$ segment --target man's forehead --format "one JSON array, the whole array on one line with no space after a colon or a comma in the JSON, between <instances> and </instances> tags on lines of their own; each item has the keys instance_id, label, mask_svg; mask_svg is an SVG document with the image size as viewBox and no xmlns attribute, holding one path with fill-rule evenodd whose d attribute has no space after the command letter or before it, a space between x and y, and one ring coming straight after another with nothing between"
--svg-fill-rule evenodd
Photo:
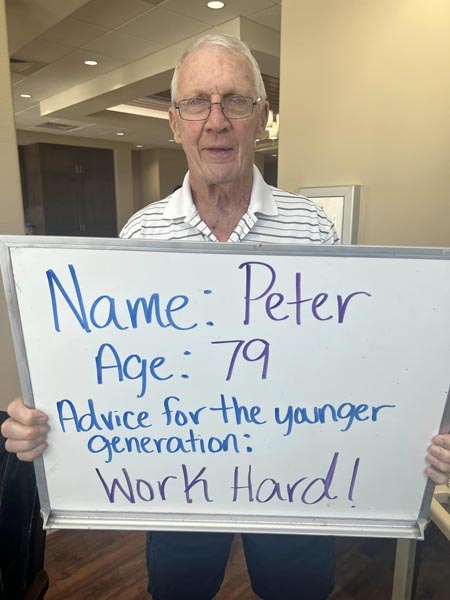
<instances>
[{"instance_id":1,"label":"man's forehead","mask_svg":"<svg viewBox=\"0 0 450 600\"><path fill-rule=\"evenodd\" d=\"M250 65L245 56L239 54L234 51L224 47L218 46L206 46L195 49L191 52L182 63L179 73L179 78L180 84L204 84L205 82L214 83L215 78L224 76L224 72L223 68L226 63L228 70L233 71L233 79L237 82L242 79L247 82L252 81L252 74Z\"/></svg>"},{"instance_id":2,"label":"man's forehead","mask_svg":"<svg viewBox=\"0 0 450 600\"><path fill-rule=\"evenodd\" d=\"M213 44L209 45L201 46L192 50L185 59L182 66L194 60L204 60L208 61L208 59L212 60L218 57L221 58L221 57L233 60L240 61L244 58L242 54L240 54L234 50L217 44Z\"/></svg>"}]
</instances>

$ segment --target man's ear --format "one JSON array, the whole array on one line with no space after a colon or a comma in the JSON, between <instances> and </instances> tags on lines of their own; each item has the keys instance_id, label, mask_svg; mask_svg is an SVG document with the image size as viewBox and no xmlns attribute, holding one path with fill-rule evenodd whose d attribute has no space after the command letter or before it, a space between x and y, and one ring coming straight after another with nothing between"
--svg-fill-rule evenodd
<instances>
[{"instance_id":1,"label":"man's ear","mask_svg":"<svg viewBox=\"0 0 450 600\"><path fill-rule=\"evenodd\" d=\"M175 111L175 110L172 105L168 110L169 118L169 124L172 131L173 132L174 140L177 143L181 143L181 141L179 129L179 125Z\"/></svg>"},{"instance_id":2,"label":"man's ear","mask_svg":"<svg viewBox=\"0 0 450 600\"><path fill-rule=\"evenodd\" d=\"M261 101L259 113L258 118L258 125L256 133L256 139L263 139L264 137L269 114L269 103L266 101Z\"/></svg>"}]
</instances>

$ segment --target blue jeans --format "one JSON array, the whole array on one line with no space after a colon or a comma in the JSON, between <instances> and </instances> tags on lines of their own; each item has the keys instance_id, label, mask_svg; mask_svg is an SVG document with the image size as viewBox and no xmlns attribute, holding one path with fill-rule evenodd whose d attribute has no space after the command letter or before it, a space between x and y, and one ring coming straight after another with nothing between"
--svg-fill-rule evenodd
<instances>
[{"instance_id":1,"label":"blue jeans","mask_svg":"<svg viewBox=\"0 0 450 600\"><path fill-rule=\"evenodd\" d=\"M242 534L245 557L253 591L264 600L326 600L331 592L334 584L335 556L335 538L324 536L275 535L269 534ZM220 589L232 541L234 536L227 533L155 532L148 532L147 537L147 563L149 578L148 590L155 600L211 600Z\"/></svg>"}]
</instances>

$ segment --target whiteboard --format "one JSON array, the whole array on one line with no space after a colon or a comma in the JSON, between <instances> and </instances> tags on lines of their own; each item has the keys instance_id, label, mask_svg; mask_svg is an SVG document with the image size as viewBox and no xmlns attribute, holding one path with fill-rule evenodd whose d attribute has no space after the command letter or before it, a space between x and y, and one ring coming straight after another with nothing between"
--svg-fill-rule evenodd
<instances>
[{"instance_id":1,"label":"whiteboard","mask_svg":"<svg viewBox=\"0 0 450 600\"><path fill-rule=\"evenodd\" d=\"M422 537L433 487L424 474L426 449L432 435L449 428L450 300L450 249L417 249L346 247L304 247L284 245L157 243L123 240L12 237L1 238L2 268L25 402L50 414L49 448L36 463L38 485L45 526L69 528L243 531L410 537Z\"/></svg>"}]
</instances>

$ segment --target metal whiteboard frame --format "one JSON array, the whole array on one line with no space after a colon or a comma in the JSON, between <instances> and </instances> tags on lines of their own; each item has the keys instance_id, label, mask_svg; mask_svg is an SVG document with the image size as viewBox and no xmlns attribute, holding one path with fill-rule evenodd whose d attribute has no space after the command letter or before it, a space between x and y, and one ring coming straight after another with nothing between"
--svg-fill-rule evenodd
<instances>
[{"instance_id":1,"label":"metal whiteboard frame","mask_svg":"<svg viewBox=\"0 0 450 600\"><path fill-rule=\"evenodd\" d=\"M288 517L232 516L228 514L200 515L188 515L184 513L159 513L115 511L60 511L52 509L48 492L42 456L34 462L44 528L124 530L163 530L309 534L314 535L337 535L357 537L404 538L423 539L434 489L434 485L430 479L426 483L417 519L395 520L384 519L344 518ZM23 397L27 406L34 407L34 399L23 335L10 255L10 248L47 248L100 249L104 250L178 252L197 254L241 254L285 256L308 256L450 260L450 248L379 247L349 246L302 246L291 244L229 244L223 243L207 244L196 242L153 242L137 240L31 236L0 236L0 263L8 308ZM450 389L439 428L440 434L450 431Z\"/></svg>"}]
</instances>

